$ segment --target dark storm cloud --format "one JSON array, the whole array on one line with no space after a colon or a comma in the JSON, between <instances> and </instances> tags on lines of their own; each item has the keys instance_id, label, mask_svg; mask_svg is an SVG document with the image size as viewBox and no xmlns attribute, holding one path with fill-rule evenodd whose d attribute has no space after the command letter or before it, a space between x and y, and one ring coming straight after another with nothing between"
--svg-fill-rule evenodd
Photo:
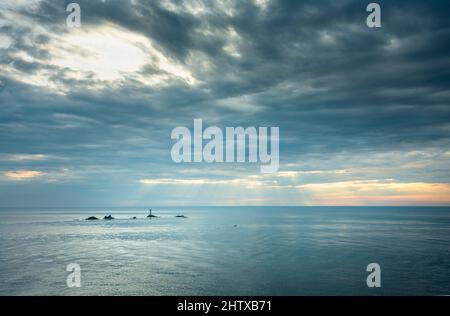
<instances>
[{"instance_id":1,"label":"dark storm cloud","mask_svg":"<svg viewBox=\"0 0 450 316\"><path fill-rule=\"evenodd\" d=\"M156 88L131 79L125 84L101 91L87 89L95 80L89 76L74 79L68 75L70 70L51 65L51 53L36 44L47 43L52 33L70 33L65 26L65 1L41 1L37 7L19 7L16 11L39 24L47 33L30 26L0 25L1 31L12 39L9 48L1 48L0 67L10 65L25 78L40 70L46 70L50 81L68 88L65 95L24 83L18 78L2 74L0 78L0 139L2 152L6 154L43 152L68 159L47 162L57 168L69 167L88 175L96 172L106 178L115 174L114 170L133 181L143 173L147 176L173 175L182 169L170 162L170 130L179 125L191 125L194 118L201 117L207 125L230 126L281 126L281 162L312 161L313 154L334 155L344 152L370 153L395 150L414 151L436 149L449 152L450 114L450 5L443 1L378 1L382 8L382 29L370 29L365 25L367 1L268 1L265 9L251 1L171 1L174 7L167 6L167 2L149 1L78 1L82 8L82 27L89 29L110 22L128 31L146 36L166 55L189 68L201 84L190 86L175 80L169 85ZM431 174L398 173L399 178L410 180L437 178L442 182L448 182L448 169L430 168ZM144 75L163 74L149 62L138 72ZM18 52L25 52L39 62L31 62L14 56ZM196 13L187 9L187 5L204 4L204 10ZM196 55L209 63L209 67L194 63ZM3 169L14 168L13 162L2 162ZM231 44L239 56L233 56L226 48ZM332 167L322 155L324 166ZM336 164L346 165L344 158ZM34 41L26 40L28 34Z\"/></svg>"}]
</instances>

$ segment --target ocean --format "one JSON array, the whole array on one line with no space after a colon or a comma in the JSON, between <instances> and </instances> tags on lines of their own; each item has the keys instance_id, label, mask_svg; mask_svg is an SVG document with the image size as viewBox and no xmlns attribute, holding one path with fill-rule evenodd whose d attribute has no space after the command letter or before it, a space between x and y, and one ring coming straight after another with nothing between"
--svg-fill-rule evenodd
<instances>
[{"instance_id":1,"label":"ocean","mask_svg":"<svg viewBox=\"0 0 450 316\"><path fill-rule=\"evenodd\" d=\"M143 208L81 208L13 209L4 208L0 210L0 295L271 295L450 295L450 207L222 207L154 208L153 213L159 218L147 219L148 209ZM366 266L371 263L378 263L381 269L381 288L368 288ZM67 287L66 280L69 274L65 268L73 262L81 267L81 287ZM86 217L94 215L101 218L111 213L115 220L85 221ZM188 218L175 218L182 213Z\"/></svg>"}]
</instances>

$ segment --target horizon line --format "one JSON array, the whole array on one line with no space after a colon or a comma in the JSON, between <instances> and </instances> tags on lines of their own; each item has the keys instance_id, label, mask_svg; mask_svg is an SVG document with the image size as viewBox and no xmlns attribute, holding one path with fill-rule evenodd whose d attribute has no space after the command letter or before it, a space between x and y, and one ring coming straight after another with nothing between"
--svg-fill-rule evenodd
<instances>
[{"instance_id":1,"label":"horizon line","mask_svg":"<svg viewBox=\"0 0 450 316\"><path fill-rule=\"evenodd\" d=\"M450 207L450 204L432 204L428 205L424 204L418 205L185 205L187 206L174 205L139 206L0 206L0 209L11 208L25 208L29 209L44 208L116 208L142 208L146 210L156 208L178 208L183 207L187 208L204 207L260 207L285 207L283 208L292 207L332 207L336 208L345 207L386 207L396 207L400 208L405 207Z\"/></svg>"}]
</instances>

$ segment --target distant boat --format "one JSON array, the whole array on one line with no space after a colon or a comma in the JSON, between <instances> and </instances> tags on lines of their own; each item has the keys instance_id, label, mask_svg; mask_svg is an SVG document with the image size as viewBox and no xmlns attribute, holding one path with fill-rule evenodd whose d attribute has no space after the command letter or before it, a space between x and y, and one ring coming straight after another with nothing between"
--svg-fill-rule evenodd
<instances>
[{"instance_id":1,"label":"distant boat","mask_svg":"<svg viewBox=\"0 0 450 316\"><path fill-rule=\"evenodd\" d=\"M151 218L155 218L159 216L152 215L152 209L149 210L149 215L146 217Z\"/></svg>"},{"instance_id":2,"label":"distant boat","mask_svg":"<svg viewBox=\"0 0 450 316\"><path fill-rule=\"evenodd\" d=\"M98 218L94 216L91 216L85 219L86 220L98 220Z\"/></svg>"},{"instance_id":3,"label":"distant boat","mask_svg":"<svg viewBox=\"0 0 450 316\"><path fill-rule=\"evenodd\" d=\"M179 218L188 218L184 215L177 215L174 217Z\"/></svg>"},{"instance_id":4,"label":"distant boat","mask_svg":"<svg viewBox=\"0 0 450 316\"><path fill-rule=\"evenodd\" d=\"M103 216L105 217L102 219L107 220L111 220L115 218L111 216L111 214L107 216Z\"/></svg>"}]
</instances>

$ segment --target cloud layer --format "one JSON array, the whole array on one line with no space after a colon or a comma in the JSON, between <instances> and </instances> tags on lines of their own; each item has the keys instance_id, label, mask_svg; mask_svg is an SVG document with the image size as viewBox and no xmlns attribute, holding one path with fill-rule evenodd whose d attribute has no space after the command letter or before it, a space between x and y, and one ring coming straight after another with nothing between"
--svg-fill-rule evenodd
<instances>
[{"instance_id":1,"label":"cloud layer","mask_svg":"<svg viewBox=\"0 0 450 316\"><path fill-rule=\"evenodd\" d=\"M74 29L66 27L65 1L3 1L0 5L0 198L3 205L47 205L242 204L287 204L449 204L450 152L450 5L442 1L381 1L383 28L371 29L366 26L366 3L359 1L203 1L199 0L129 1L78 1L82 9L82 28ZM260 176L258 164L174 164L170 158L170 131L177 126L192 127L194 118L202 118L205 126L280 126L280 174Z\"/></svg>"}]
</instances>

